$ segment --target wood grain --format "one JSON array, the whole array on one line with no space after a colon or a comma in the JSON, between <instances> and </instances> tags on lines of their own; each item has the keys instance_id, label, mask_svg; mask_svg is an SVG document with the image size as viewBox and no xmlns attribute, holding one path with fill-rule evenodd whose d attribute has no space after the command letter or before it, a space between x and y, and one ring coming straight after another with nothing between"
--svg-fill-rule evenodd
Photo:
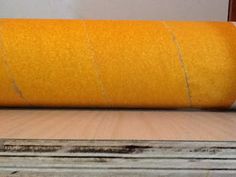
<instances>
[{"instance_id":1,"label":"wood grain","mask_svg":"<svg viewBox=\"0 0 236 177\"><path fill-rule=\"evenodd\" d=\"M86 176L103 177L139 176L141 177L148 176L155 177L153 176L186 177L231 177L236 175L236 142L205 142L169 141L105 141L51 140L0 140L0 176L79 176L88 177Z\"/></svg>"},{"instance_id":2,"label":"wood grain","mask_svg":"<svg viewBox=\"0 0 236 177\"><path fill-rule=\"evenodd\" d=\"M28 110L0 109L0 138L40 139L108 139L117 140L121 139L128 140L132 139L139 140L204 140L225 141L236 140L236 112L222 112L190 111L167 111L145 110L83 110L71 109L67 110L63 109L40 110L41 109Z\"/></svg>"}]
</instances>

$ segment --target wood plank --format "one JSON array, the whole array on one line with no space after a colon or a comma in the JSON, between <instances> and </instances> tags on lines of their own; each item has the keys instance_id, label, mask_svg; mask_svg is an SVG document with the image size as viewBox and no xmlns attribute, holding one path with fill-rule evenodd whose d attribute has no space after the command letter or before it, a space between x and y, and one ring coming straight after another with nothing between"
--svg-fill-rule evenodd
<instances>
[{"instance_id":1,"label":"wood plank","mask_svg":"<svg viewBox=\"0 0 236 177\"><path fill-rule=\"evenodd\" d=\"M50 171L44 172L40 172L40 170L28 171L22 172L15 170L17 171L8 170L10 171L1 172L0 177L19 177L17 176L24 177L22 176L31 177L39 177L58 176L69 177L73 176L80 177L138 177L190 177L232 177L236 176L236 172L234 171L224 170L220 171L196 170L197 171L191 170L143 170L145 169L137 170L123 170L119 169L111 170L108 169L104 170L105 169L99 170L94 170L88 169L90 170L68 171L64 170L59 172L56 169L54 172Z\"/></svg>"},{"instance_id":2,"label":"wood plank","mask_svg":"<svg viewBox=\"0 0 236 177\"><path fill-rule=\"evenodd\" d=\"M48 175L57 176L98 176L96 177L105 176L158 176L185 177L189 176L202 177L223 177L236 175L236 142L214 142L166 141L90 141L62 140L14 140L2 139L0 142L0 176L44 176Z\"/></svg>"},{"instance_id":3,"label":"wood plank","mask_svg":"<svg viewBox=\"0 0 236 177\"><path fill-rule=\"evenodd\" d=\"M58 109L48 109L43 110L39 109L28 110L22 109L0 109L0 138L36 139L108 139L118 140L122 139L149 140L198 140L221 141L227 141L236 140L236 111L226 112L191 111L164 111L152 110L100 110Z\"/></svg>"},{"instance_id":4,"label":"wood plank","mask_svg":"<svg viewBox=\"0 0 236 177\"><path fill-rule=\"evenodd\" d=\"M188 159L168 159L160 158L162 159L151 158L145 159L147 158L108 158L104 157L96 158L98 157L92 158L86 158L88 157L83 158L79 157L75 158L69 157L52 157L54 158L48 157L23 157L25 158L19 157L0 157L0 161L1 165L0 169L10 168L27 169L27 168L47 170L65 169L69 170L80 169L129 169L135 170L136 169L162 170L164 169L173 170L187 170L185 169L192 170L192 169L199 170L236 170L236 160L225 160L219 159L221 160L211 159L194 159L196 158Z\"/></svg>"},{"instance_id":5,"label":"wood plank","mask_svg":"<svg viewBox=\"0 0 236 177\"><path fill-rule=\"evenodd\" d=\"M158 143L155 141L139 141L135 140L129 141L107 141L92 141L64 140L23 140L13 140L0 140L0 155L5 156L11 155L18 156L20 151L20 155L31 156L49 156L51 152L61 152L56 154L57 156L90 157L94 157L95 152L97 157L102 157L105 155L108 157L117 157L117 156L125 158L130 157L148 157L153 158L160 157L164 158L175 157L180 157L189 158L193 157L206 158L217 158L226 159L224 158L232 159L236 158L236 146L235 142L212 142L203 141L205 142L183 141L158 141ZM141 154L137 152L143 152ZM131 155L128 153L132 153ZM67 153L72 152L74 153Z\"/></svg>"}]
</instances>

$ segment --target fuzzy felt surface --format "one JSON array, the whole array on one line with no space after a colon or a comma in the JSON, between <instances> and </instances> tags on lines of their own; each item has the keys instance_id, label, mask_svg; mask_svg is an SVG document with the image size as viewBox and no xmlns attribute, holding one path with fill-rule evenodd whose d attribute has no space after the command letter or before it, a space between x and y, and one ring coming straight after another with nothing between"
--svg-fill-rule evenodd
<instances>
[{"instance_id":1,"label":"fuzzy felt surface","mask_svg":"<svg viewBox=\"0 0 236 177\"><path fill-rule=\"evenodd\" d=\"M108 20L37 20L15 19L0 19L0 106L32 106L89 107L160 108L229 108L236 99L236 27L230 22L183 22L161 21L130 21Z\"/></svg>"}]
</instances>

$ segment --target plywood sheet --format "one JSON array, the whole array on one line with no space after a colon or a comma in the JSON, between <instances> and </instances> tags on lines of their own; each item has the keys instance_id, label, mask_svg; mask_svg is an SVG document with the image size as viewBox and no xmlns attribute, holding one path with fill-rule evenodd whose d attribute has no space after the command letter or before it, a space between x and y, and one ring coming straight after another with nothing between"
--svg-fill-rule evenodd
<instances>
[{"instance_id":1,"label":"plywood sheet","mask_svg":"<svg viewBox=\"0 0 236 177\"><path fill-rule=\"evenodd\" d=\"M26 110L6 109L0 109L0 138L40 139L111 139L115 140L122 139L153 140L206 140L223 141L236 140L236 112L210 112L188 111L167 111L145 110L96 110L60 109L47 109L43 110L39 109Z\"/></svg>"}]
</instances>

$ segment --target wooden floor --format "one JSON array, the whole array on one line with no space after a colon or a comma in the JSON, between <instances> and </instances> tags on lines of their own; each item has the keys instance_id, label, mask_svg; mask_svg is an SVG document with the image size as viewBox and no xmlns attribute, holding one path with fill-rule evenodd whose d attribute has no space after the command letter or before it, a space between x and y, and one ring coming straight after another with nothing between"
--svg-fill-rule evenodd
<instances>
[{"instance_id":1,"label":"wooden floor","mask_svg":"<svg viewBox=\"0 0 236 177\"><path fill-rule=\"evenodd\" d=\"M37 109L32 110L2 109L0 111L0 138L27 139L97 139L95 140L102 139L106 140L110 139L115 140L129 140L133 139L138 140L192 140L215 141L236 141L236 112L209 112L187 111L167 111L145 110L86 110L68 109L70 110L48 109L43 110Z\"/></svg>"}]
</instances>

